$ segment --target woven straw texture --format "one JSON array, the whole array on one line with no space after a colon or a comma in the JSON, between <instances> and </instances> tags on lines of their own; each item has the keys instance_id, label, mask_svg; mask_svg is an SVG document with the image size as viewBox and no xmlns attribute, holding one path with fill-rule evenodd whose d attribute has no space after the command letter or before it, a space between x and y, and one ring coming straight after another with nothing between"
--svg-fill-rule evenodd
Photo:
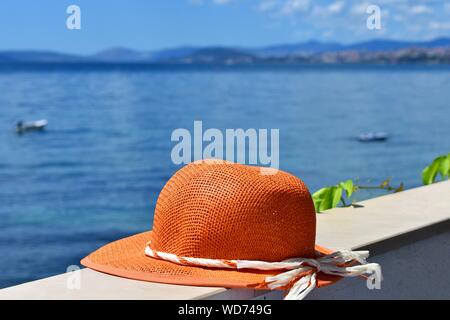
<instances>
[{"instance_id":1,"label":"woven straw texture","mask_svg":"<svg viewBox=\"0 0 450 320\"><path fill-rule=\"evenodd\" d=\"M150 240L155 250L175 254L179 256L218 259L231 259L279 261L294 257L313 258L317 249L327 254L328 252L315 246L315 210L310 194L302 181L294 176L280 170L274 175L263 175L259 167L248 166L221 161L193 162L176 172L163 188L157 201L154 217L153 230L111 243L101 248L82 260L82 264L93 269L125 277L142 280L170 283L234 287L256 287L269 275L277 274L277 271L237 271L185 266L145 256L144 251L146 243ZM327 284L338 278L319 275L319 285Z\"/></svg>"}]
</instances>

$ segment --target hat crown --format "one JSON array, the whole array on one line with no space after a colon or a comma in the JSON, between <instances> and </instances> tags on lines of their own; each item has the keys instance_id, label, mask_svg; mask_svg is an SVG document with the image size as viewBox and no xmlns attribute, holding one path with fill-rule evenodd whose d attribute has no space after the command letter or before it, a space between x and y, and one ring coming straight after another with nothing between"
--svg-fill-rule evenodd
<instances>
[{"instance_id":1,"label":"hat crown","mask_svg":"<svg viewBox=\"0 0 450 320\"><path fill-rule=\"evenodd\" d=\"M260 167L250 166L222 161L201 161L189 164L178 171L172 176L163 188L156 204L151 241L156 250L186 257L194 257L216 259L231 259L277 261L295 257L314 257L316 223L314 205L305 184L296 177L280 170L270 176L261 173Z\"/></svg>"}]
</instances>

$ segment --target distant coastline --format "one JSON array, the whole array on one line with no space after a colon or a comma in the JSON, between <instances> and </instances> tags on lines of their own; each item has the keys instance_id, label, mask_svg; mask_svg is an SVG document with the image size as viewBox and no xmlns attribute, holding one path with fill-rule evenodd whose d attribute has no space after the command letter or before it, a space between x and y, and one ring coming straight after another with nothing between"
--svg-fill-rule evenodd
<instances>
[{"instance_id":1,"label":"distant coastline","mask_svg":"<svg viewBox=\"0 0 450 320\"><path fill-rule=\"evenodd\" d=\"M450 38L439 38L429 41L415 42L387 40L373 40L345 45L337 43L331 43L312 41L294 44L276 45L257 48L247 48L216 46L212 47L179 47L155 51L139 51L126 48L112 48L90 55L79 55L46 51L21 50L0 51L0 65L41 64L103 64L168 65L300 65L361 64L381 64L385 65L402 64L450 64Z\"/></svg>"}]
</instances>

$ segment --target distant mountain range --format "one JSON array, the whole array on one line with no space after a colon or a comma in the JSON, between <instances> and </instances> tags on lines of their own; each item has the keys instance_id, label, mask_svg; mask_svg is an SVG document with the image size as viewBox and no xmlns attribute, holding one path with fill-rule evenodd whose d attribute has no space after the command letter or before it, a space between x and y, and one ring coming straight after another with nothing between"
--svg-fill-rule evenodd
<instances>
[{"instance_id":1,"label":"distant mountain range","mask_svg":"<svg viewBox=\"0 0 450 320\"><path fill-rule=\"evenodd\" d=\"M450 63L450 38L439 38L429 41L416 41L374 40L349 44L342 44L335 42L325 42L313 41L291 44L283 44L256 48L236 47L198 47L192 46L178 47L154 51L141 51L118 47L107 49L91 55L78 55L44 51L0 51L0 64L43 63L138 63L161 64L219 64L288 63L405 63L409 62L420 63Z\"/></svg>"}]
</instances>

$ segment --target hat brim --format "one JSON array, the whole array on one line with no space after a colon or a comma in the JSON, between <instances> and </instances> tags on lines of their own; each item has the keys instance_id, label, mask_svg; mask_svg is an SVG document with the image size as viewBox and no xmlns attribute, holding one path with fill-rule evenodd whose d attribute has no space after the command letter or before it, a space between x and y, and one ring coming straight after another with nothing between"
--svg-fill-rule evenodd
<instances>
[{"instance_id":1,"label":"hat brim","mask_svg":"<svg viewBox=\"0 0 450 320\"><path fill-rule=\"evenodd\" d=\"M151 231L148 231L115 241L100 248L81 260L81 264L94 270L121 277L145 281L172 284L199 286L264 289L257 287L263 282L266 277L275 275L280 273L272 271L217 269L201 267L184 266L170 262L149 257L144 254L144 250L146 243L150 240ZM341 277L328 275L319 272L317 276L317 287L329 285L341 279ZM331 251L316 245L316 250L328 255Z\"/></svg>"}]
</instances>

